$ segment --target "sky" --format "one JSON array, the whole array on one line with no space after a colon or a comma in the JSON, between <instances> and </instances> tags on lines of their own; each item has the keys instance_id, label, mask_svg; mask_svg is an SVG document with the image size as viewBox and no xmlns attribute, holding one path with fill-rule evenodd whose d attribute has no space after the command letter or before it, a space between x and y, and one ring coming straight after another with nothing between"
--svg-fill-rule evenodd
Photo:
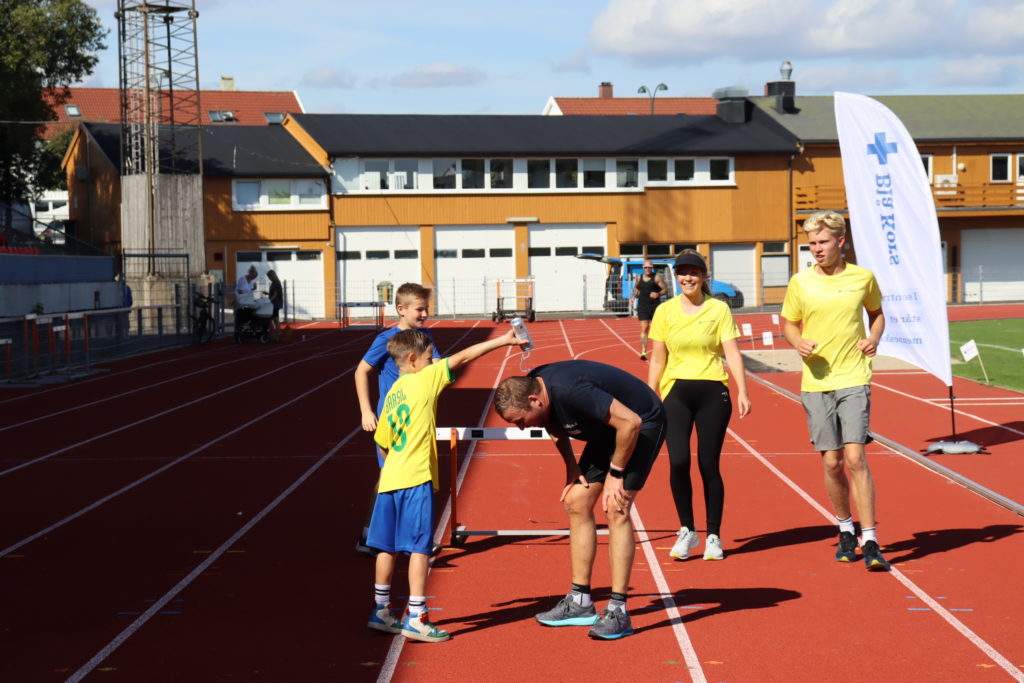
<instances>
[{"instance_id":1,"label":"sky","mask_svg":"<svg viewBox=\"0 0 1024 683\"><path fill-rule=\"evenodd\" d=\"M791 60L798 95L829 94L837 90L866 94L999 94L1024 92L1024 0L512 0L437 0L430 2L403 0L196 0L200 86L218 90L221 76L233 76L238 90L296 90L307 113L445 114L540 114L549 97L596 97L600 82L612 82L616 96L635 96L639 87L668 86L657 96L708 97L719 87L743 86L753 95L763 94L764 82L778 80L781 62ZM110 31L96 71L79 85L110 88L118 85L115 0L87 0Z\"/></svg>"}]
</instances>

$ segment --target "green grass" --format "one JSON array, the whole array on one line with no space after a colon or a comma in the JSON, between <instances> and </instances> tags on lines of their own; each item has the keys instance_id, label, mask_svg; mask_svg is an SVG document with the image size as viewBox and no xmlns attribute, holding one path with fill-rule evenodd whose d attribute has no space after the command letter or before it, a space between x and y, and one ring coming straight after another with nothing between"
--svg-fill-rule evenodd
<instances>
[{"instance_id":1,"label":"green grass","mask_svg":"<svg viewBox=\"0 0 1024 683\"><path fill-rule=\"evenodd\" d=\"M1024 319L1003 319L996 320L950 323L950 344L954 375L985 382L985 375L982 371L982 362L990 384L1024 392ZM980 357L965 363L960 352L960 346L972 338L978 346Z\"/></svg>"}]
</instances>

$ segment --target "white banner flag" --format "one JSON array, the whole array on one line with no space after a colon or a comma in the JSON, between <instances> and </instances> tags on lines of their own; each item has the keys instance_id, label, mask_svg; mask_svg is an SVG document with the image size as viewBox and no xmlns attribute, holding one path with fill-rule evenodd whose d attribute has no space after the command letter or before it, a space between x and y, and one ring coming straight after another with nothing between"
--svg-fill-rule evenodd
<instances>
[{"instance_id":1,"label":"white banner flag","mask_svg":"<svg viewBox=\"0 0 1024 683\"><path fill-rule=\"evenodd\" d=\"M952 383L948 323L939 231L931 189L917 148L902 122L887 108L872 98L838 91L835 95L835 110L852 236L858 264L874 272L882 293L886 327L878 352L908 361L935 375L949 387Z\"/></svg>"}]
</instances>

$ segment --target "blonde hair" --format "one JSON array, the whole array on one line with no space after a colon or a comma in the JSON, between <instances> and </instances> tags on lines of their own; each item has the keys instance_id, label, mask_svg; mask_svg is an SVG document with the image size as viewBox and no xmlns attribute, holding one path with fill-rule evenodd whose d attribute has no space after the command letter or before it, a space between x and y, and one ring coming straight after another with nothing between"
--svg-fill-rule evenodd
<instances>
[{"instance_id":1,"label":"blonde hair","mask_svg":"<svg viewBox=\"0 0 1024 683\"><path fill-rule=\"evenodd\" d=\"M803 224L803 229L805 233L809 233L821 230L826 230L837 238L845 236L846 232L846 222L842 215L834 211L829 210L815 212L806 218Z\"/></svg>"},{"instance_id":2,"label":"blonde hair","mask_svg":"<svg viewBox=\"0 0 1024 683\"><path fill-rule=\"evenodd\" d=\"M513 376L505 379L499 384L495 392L494 405L496 412L503 417L508 409L526 410L529 406L529 395L539 395L541 388L540 383L536 378L527 376Z\"/></svg>"},{"instance_id":3,"label":"blonde hair","mask_svg":"<svg viewBox=\"0 0 1024 683\"><path fill-rule=\"evenodd\" d=\"M397 288L395 295L395 305L407 305L418 299L428 303L431 297L432 289L423 286L417 283L405 283Z\"/></svg>"}]
</instances>

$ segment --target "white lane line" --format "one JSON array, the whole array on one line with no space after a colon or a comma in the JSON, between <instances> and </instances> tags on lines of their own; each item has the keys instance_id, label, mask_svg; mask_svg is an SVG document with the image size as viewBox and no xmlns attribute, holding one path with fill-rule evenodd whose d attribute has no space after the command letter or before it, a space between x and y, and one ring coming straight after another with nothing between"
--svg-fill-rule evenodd
<instances>
[{"instance_id":1,"label":"white lane line","mask_svg":"<svg viewBox=\"0 0 1024 683\"><path fill-rule=\"evenodd\" d=\"M330 355L335 352L334 348L292 362L225 388L140 419L51 452L30 460L21 463L13 467L0 471L0 477L11 473L87 444L104 438L201 402L277 373L290 367L307 361Z\"/></svg>"},{"instance_id":2,"label":"white lane line","mask_svg":"<svg viewBox=\"0 0 1024 683\"><path fill-rule=\"evenodd\" d=\"M1024 673L975 633L902 573L894 565L889 573L925 603L955 629L977 647L997 665L1019 681L1024 681ZM726 431L742 446L814 508L831 525L835 525L835 517L801 488L773 465L730 428Z\"/></svg>"},{"instance_id":3,"label":"white lane line","mask_svg":"<svg viewBox=\"0 0 1024 683\"><path fill-rule=\"evenodd\" d=\"M1021 352L1021 348L1014 348L998 345L986 343L976 342L976 346L997 349L1017 354ZM950 339L949 341L951 346L954 345L960 346L968 342L964 341Z\"/></svg>"},{"instance_id":4,"label":"white lane line","mask_svg":"<svg viewBox=\"0 0 1024 683\"><path fill-rule=\"evenodd\" d=\"M956 413L994 427L1022 436L1024 436L1024 432L986 419L959 409L955 409ZM878 387L920 402L933 407L938 407L927 399L916 396L876 382L872 382L872 387Z\"/></svg>"},{"instance_id":5,"label":"white lane line","mask_svg":"<svg viewBox=\"0 0 1024 683\"><path fill-rule=\"evenodd\" d=\"M215 562L239 540L289 496L350 440L361 431L361 427L357 427L318 460L288 487L222 544L180 581L162 596L66 680L70 683L76 683L87 676L129 638L133 635Z\"/></svg>"},{"instance_id":6,"label":"white lane line","mask_svg":"<svg viewBox=\"0 0 1024 683\"><path fill-rule=\"evenodd\" d=\"M662 570L654 549L641 518L635 502L631 510L631 516L638 539L648 564L650 568L666 612L669 617L678 645L686 663L693 683L706 683L706 677L684 624L670 588Z\"/></svg>"},{"instance_id":7,"label":"white lane line","mask_svg":"<svg viewBox=\"0 0 1024 683\"><path fill-rule=\"evenodd\" d=\"M317 391L327 385L354 371L355 365L353 367L280 405L267 411L262 414L200 446L142 477L95 501L89 505L4 549L0 549L0 558L80 517L167 470L188 459L194 455L239 432L247 427Z\"/></svg>"},{"instance_id":8,"label":"white lane line","mask_svg":"<svg viewBox=\"0 0 1024 683\"><path fill-rule=\"evenodd\" d=\"M567 334L563 321L559 319L559 326L561 330L564 341L569 353L570 358L574 356L573 348Z\"/></svg>"},{"instance_id":9,"label":"white lane line","mask_svg":"<svg viewBox=\"0 0 1024 683\"><path fill-rule=\"evenodd\" d=\"M403 635L395 635L390 646L377 679L377 683L388 683L394 674L406 639ZM497 387L503 376L505 368L512 355L512 347L506 347L505 355L493 381L491 390L483 405L483 408L477 421L477 426L481 427L485 421ZM440 543L448 526L451 513L452 500L450 494L436 526L433 540L435 544ZM459 469L455 488L457 496L460 491L478 440L472 440L466 451ZM433 567L434 557L429 559L429 568Z\"/></svg>"}]
</instances>

